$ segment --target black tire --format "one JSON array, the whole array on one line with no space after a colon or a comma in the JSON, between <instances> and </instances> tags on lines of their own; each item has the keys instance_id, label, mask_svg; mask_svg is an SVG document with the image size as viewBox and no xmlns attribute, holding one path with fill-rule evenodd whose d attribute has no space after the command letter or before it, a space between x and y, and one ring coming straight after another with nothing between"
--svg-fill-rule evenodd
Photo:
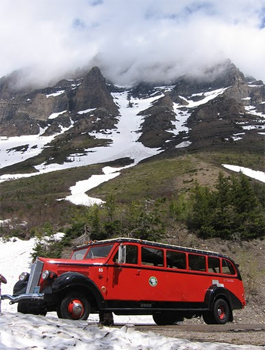
<instances>
[{"instance_id":1,"label":"black tire","mask_svg":"<svg viewBox=\"0 0 265 350\"><path fill-rule=\"evenodd\" d=\"M179 316L179 318L175 313L171 312L158 312L153 314L153 318L154 322L158 325L172 325L177 322L182 321L183 321L183 317Z\"/></svg>"},{"instance_id":2,"label":"black tire","mask_svg":"<svg viewBox=\"0 0 265 350\"><path fill-rule=\"evenodd\" d=\"M213 313L209 311L203 314L203 319L206 324L215 324L213 314Z\"/></svg>"},{"instance_id":3,"label":"black tire","mask_svg":"<svg viewBox=\"0 0 265 350\"><path fill-rule=\"evenodd\" d=\"M231 315L230 309L228 304L224 299L220 298L221 299L218 299L214 302L213 311L205 313L203 316L204 322L207 324L226 324L231 319Z\"/></svg>"},{"instance_id":4,"label":"black tire","mask_svg":"<svg viewBox=\"0 0 265 350\"><path fill-rule=\"evenodd\" d=\"M30 306L29 304L20 302L17 307L17 311L24 314L28 314L39 315L46 316L47 313L45 309L43 308L38 308Z\"/></svg>"},{"instance_id":5,"label":"black tire","mask_svg":"<svg viewBox=\"0 0 265 350\"><path fill-rule=\"evenodd\" d=\"M76 320L85 320L88 318L91 309L90 304L86 297L81 293L77 292L71 292L71 293L67 295L62 299L61 303L58 308L57 313L57 314L59 318Z\"/></svg>"},{"instance_id":6,"label":"black tire","mask_svg":"<svg viewBox=\"0 0 265 350\"><path fill-rule=\"evenodd\" d=\"M17 311L24 314L28 314L30 313L28 308L27 304L23 303L19 302L21 303L18 303L17 307Z\"/></svg>"},{"instance_id":7,"label":"black tire","mask_svg":"<svg viewBox=\"0 0 265 350\"><path fill-rule=\"evenodd\" d=\"M114 324L114 320L112 312L105 312L107 313L100 312L99 315L100 320L100 324L101 324L105 326L112 326Z\"/></svg>"}]
</instances>

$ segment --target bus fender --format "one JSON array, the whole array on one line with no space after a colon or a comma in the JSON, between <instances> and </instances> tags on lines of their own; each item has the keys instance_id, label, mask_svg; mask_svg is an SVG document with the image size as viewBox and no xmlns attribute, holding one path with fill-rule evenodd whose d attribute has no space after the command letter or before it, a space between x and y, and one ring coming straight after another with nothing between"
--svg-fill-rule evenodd
<instances>
[{"instance_id":1,"label":"bus fender","mask_svg":"<svg viewBox=\"0 0 265 350\"><path fill-rule=\"evenodd\" d=\"M234 294L224 287L223 287L216 285L212 285L207 291L205 297L204 303L208 306L209 310L212 311L214 304L215 300L219 298L222 298L226 300L229 304L231 311L235 309L242 309L243 306L240 300Z\"/></svg>"},{"instance_id":2,"label":"bus fender","mask_svg":"<svg viewBox=\"0 0 265 350\"><path fill-rule=\"evenodd\" d=\"M232 305L231 294L226 288L215 285L212 285L207 291L206 293L204 302L208 307L211 312L213 309L214 303L216 299L221 298L225 299L228 303L229 303L230 309Z\"/></svg>"},{"instance_id":3,"label":"bus fender","mask_svg":"<svg viewBox=\"0 0 265 350\"><path fill-rule=\"evenodd\" d=\"M59 295L68 291L68 290L75 289L82 290L87 293L92 294L96 301L99 308L103 308L105 305L105 300L97 286L90 278L80 273L76 272L66 272L61 275L56 279L52 285L51 292L54 295Z\"/></svg>"}]
</instances>

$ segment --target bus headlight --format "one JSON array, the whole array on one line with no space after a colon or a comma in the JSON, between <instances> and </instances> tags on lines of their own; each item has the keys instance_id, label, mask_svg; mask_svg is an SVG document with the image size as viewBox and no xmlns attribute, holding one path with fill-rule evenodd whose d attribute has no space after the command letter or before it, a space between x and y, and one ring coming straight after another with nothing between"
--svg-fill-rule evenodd
<instances>
[{"instance_id":1,"label":"bus headlight","mask_svg":"<svg viewBox=\"0 0 265 350\"><path fill-rule=\"evenodd\" d=\"M57 275L53 272L48 270L44 270L46 271L43 271L42 275L42 279L44 280L53 279L57 277Z\"/></svg>"},{"instance_id":2,"label":"bus headlight","mask_svg":"<svg viewBox=\"0 0 265 350\"><path fill-rule=\"evenodd\" d=\"M19 280L24 282L28 281L29 277L29 273L25 272L22 272L19 277Z\"/></svg>"}]
</instances>

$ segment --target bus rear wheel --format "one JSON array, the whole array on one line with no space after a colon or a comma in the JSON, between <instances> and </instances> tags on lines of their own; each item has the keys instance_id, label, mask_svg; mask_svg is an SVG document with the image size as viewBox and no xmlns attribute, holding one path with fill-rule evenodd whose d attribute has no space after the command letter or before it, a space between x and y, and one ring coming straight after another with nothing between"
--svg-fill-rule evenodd
<instances>
[{"instance_id":1,"label":"bus rear wheel","mask_svg":"<svg viewBox=\"0 0 265 350\"><path fill-rule=\"evenodd\" d=\"M227 302L224 299L220 298L215 301L213 306L213 310L208 312L203 315L204 322L207 324L226 324L230 319L230 309Z\"/></svg>"},{"instance_id":2,"label":"bus rear wheel","mask_svg":"<svg viewBox=\"0 0 265 350\"><path fill-rule=\"evenodd\" d=\"M179 316L172 312L157 312L153 314L153 318L154 322L158 325L172 325L177 322L183 321L184 318L181 316Z\"/></svg>"}]
</instances>

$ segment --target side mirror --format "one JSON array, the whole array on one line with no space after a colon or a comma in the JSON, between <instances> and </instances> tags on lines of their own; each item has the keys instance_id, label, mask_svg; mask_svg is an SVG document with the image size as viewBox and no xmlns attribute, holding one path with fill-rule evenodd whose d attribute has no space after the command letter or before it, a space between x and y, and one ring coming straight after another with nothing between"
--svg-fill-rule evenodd
<instances>
[{"instance_id":1,"label":"side mirror","mask_svg":"<svg viewBox=\"0 0 265 350\"><path fill-rule=\"evenodd\" d=\"M126 261L126 245L121 244L119 247L118 254L118 263L121 264L125 263Z\"/></svg>"}]
</instances>

